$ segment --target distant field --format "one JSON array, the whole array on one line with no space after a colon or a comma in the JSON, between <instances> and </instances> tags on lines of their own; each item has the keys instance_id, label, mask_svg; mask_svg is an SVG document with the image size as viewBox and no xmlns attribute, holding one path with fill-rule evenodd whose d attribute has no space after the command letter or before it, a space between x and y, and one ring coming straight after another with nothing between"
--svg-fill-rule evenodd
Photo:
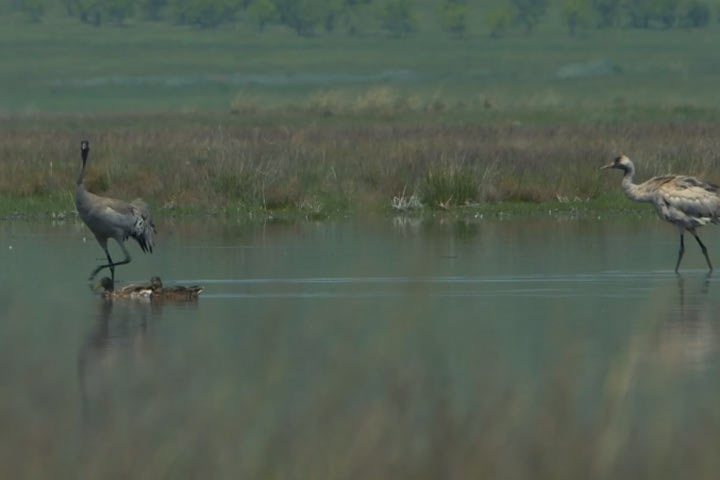
<instances>
[{"instance_id":1,"label":"distant field","mask_svg":"<svg viewBox=\"0 0 720 480\"><path fill-rule=\"evenodd\" d=\"M380 107L402 112L433 111L451 120L458 117L463 121L531 120L541 122L714 121L718 112L717 87L720 83L720 63L715 52L720 41L720 25L694 30L586 30L573 39L560 27L540 28L530 37L516 31L496 41L476 32L458 40L438 31L424 31L408 38L390 39L379 34L355 37L340 34L303 38L279 27L262 34L233 26L207 30L137 22L125 27L90 27L66 17L53 17L42 24L27 24L14 15L4 15L0 22L0 44L0 112L7 114L50 112L98 113L103 112L209 111L216 112L283 109L341 110L362 116L379 103L367 99L381 92Z\"/></svg>"},{"instance_id":2,"label":"distant field","mask_svg":"<svg viewBox=\"0 0 720 480\"><path fill-rule=\"evenodd\" d=\"M366 36L327 35L305 38L277 27L262 34L237 26L208 30L136 22L124 27L90 27L64 17L52 17L41 25L23 23L18 16L4 15L0 25L0 127L0 215L73 211L72 189L81 137L93 142L89 185L96 192L125 197L144 196L161 212L298 212L313 217L341 212L389 210L394 197L409 201L413 194L427 209L517 209L606 210L636 208L622 197L615 172L600 175L595 168L621 151L637 159L641 177L676 170L720 181L720 104L718 100L720 24L693 30L585 30L573 39L558 25L541 25L531 37L515 31L498 40L472 30L466 39L455 39L433 28L403 39L390 39L377 32Z\"/></svg>"}]
</instances>

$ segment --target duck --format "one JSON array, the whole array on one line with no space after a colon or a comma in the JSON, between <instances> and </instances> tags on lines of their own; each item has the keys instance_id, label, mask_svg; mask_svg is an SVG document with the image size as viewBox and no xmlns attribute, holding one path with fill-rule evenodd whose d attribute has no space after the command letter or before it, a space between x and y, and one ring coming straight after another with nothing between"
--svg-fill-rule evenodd
<instances>
[{"instance_id":1,"label":"duck","mask_svg":"<svg viewBox=\"0 0 720 480\"><path fill-rule=\"evenodd\" d=\"M192 300L197 298L199 294L203 291L203 287L197 285L187 286L178 285L174 286L164 286L160 278L154 275L151 279L150 283L152 291L151 296L152 299L177 300Z\"/></svg>"},{"instance_id":2,"label":"duck","mask_svg":"<svg viewBox=\"0 0 720 480\"><path fill-rule=\"evenodd\" d=\"M152 287L152 283L144 284L129 284L116 289L113 280L109 277L102 277L99 286L97 287L102 289L101 295L105 298L110 299L128 298L135 299L147 299L151 298L153 290Z\"/></svg>"},{"instance_id":3,"label":"duck","mask_svg":"<svg viewBox=\"0 0 720 480\"><path fill-rule=\"evenodd\" d=\"M159 276L153 276L148 284L130 284L116 289L114 283L110 277L105 277L101 278L98 288L102 289L101 295L106 298L111 299L127 298L134 299L168 300L175 301L192 300L197 299L199 293L203 291L203 287L195 285L191 286L164 286Z\"/></svg>"}]
</instances>

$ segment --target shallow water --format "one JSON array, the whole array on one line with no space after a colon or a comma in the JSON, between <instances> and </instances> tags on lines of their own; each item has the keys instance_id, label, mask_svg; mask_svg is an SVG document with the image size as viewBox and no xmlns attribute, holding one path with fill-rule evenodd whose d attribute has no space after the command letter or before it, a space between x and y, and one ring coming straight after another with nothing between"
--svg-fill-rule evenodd
<instances>
[{"instance_id":1,"label":"shallow water","mask_svg":"<svg viewBox=\"0 0 720 480\"><path fill-rule=\"evenodd\" d=\"M116 270L118 282L144 281L157 274L167 283L199 283L206 288L199 300L191 303L106 302L93 293L85 278L103 255L82 224L1 223L0 235L0 476L11 478L363 478L572 477L580 475L677 477L679 473L710 477L719 467L715 452L720 443L719 276L706 276L701 252L689 241L681 276L672 273L678 244L674 230L660 222L634 219L596 220L538 219L499 221L426 221L399 219L253 225L227 223L161 222L156 253L145 256L132 244L133 263ZM713 257L720 258L715 231L700 232Z\"/></svg>"}]
</instances>

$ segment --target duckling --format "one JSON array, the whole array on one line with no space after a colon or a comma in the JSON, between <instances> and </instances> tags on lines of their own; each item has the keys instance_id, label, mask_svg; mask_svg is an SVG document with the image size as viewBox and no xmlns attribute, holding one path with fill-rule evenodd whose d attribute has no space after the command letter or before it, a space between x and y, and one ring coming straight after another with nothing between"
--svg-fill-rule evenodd
<instances>
[{"instance_id":1,"label":"duckling","mask_svg":"<svg viewBox=\"0 0 720 480\"><path fill-rule=\"evenodd\" d=\"M199 294L204 289L200 286L195 285L191 286L176 286L164 287L160 278L156 276L153 276L150 283L152 289L151 298L159 300L161 299L168 300L192 300L197 298Z\"/></svg>"},{"instance_id":2,"label":"duckling","mask_svg":"<svg viewBox=\"0 0 720 480\"><path fill-rule=\"evenodd\" d=\"M101 295L106 298L130 298L134 299L151 298L153 290L152 284L132 284L123 286L116 290L112 279L108 277L101 278L99 288L103 289Z\"/></svg>"}]
</instances>

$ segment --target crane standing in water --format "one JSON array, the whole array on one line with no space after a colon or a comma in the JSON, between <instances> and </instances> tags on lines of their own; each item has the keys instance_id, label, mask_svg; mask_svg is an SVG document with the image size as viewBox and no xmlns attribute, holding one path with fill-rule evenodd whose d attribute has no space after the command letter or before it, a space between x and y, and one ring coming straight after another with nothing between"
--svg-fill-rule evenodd
<instances>
[{"instance_id":1,"label":"crane standing in water","mask_svg":"<svg viewBox=\"0 0 720 480\"><path fill-rule=\"evenodd\" d=\"M88 140L82 140L81 145L82 166L78 176L76 190L76 208L81 218L95 236L106 255L108 263L99 266L91 272L90 281L104 268L110 268L113 283L115 266L131 263L131 258L123 243L128 237L133 237L144 252L152 252L156 230L147 204L139 199L129 203L123 201L96 195L87 191L84 184L84 173L90 147ZM114 238L121 248L125 256L124 260L114 263L108 251L107 242L108 238Z\"/></svg>"},{"instance_id":2,"label":"crane standing in water","mask_svg":"<svg viewBox=\"0 0 720 480\"><path fill-rule=\"evenodd\" d=\"M623 155L614 159L612 163L605 165L600 169L615 168L624 171L622 186L627 196L633 201L653 203L659 217L671 223L677 227L680 233L680 246L675 271L677 273L684 254L684 231L689 231L696 239L705 257L710 273L713 269L705 246L696 233L696 229L710 223L720 223L720 187L699 180L693 177L677 175L654 177L640 184L631 183L635 172L633 163L628 157Z\"/></svg>"}]
</instances>

